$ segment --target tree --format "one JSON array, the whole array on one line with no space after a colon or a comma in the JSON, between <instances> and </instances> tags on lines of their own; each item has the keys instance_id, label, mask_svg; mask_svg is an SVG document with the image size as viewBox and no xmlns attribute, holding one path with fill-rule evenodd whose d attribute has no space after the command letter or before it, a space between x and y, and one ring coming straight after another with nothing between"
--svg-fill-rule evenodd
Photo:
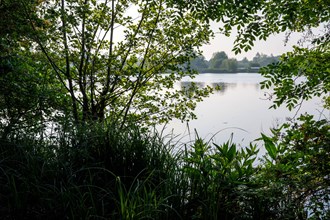
<instances>
[{"instance_id":1,"label":"tree","mask_svg":"<svg viewBox=\"0 0 330 220\"><path fill-rule=\"evenodd\" d=\"M267 87L274 86L275 95L279 97L275 101L274 107L283 103L288 100L287 106L291 109L299 99L308 99L313 95L323 95L327 94L329 90L328 79L329 75L328 68L328 62L323 62L328 59L329 53L330 31L329 27L330 15L330 6L328 0L308 0L304 1L296 0L287 1L283 0L247 1L206 1L194 0L190 1L179 1L182 7L191 9L195 15L203 19L220 21L224 24L219 30L228 37L235 27L238 32L233 50L236 53L249 50L253 47L255 39L264 40L272 34L287 31L287 37L289 38L291 32L305 32L305 38L313 43L308 49L296 48L293 52L283 56L281 62L263 70L262 74L269 79L265 82L263 87ZM313 36L311 28L320 26L324 24L324 32L319 36ZM295 83L297 77L305 77L308 79L306 83L296 86ZM328 96L325 101L328 103L330 98ZM306 62L301 60L306 58Z\"/></svg>"},{"instance_id":2,"label":"tree","mask_svg":"<svg viewBox=\"0 0 330 220\"><path fill-rule=\"evenodd\" d=\"M204 1L200 0L182 1L171 1L179 4L183 8L189 9L193 12L195 16L205 20L221 21L223 25L220 29L221 32L229 36L233 29L237 29L238 33L235 40L234 51L239 54L242 51L247 51L251 49L256 39L264 40L272 34L287 31L291 31L302 32L308 30L313 27L317 27L321 24L328 24L330 15L329 0L305 0L307 1L293 0L287 1L281 0L247 1Z\"/></svg>"},{"instance_id":3,"label":"tree","mask_svg":"<svg viewBox=\"0 0 330 220\"><path fill-rule=\"evenodd\" d=\"M244 1L235 2L227 1L164 1L160 0L140 1L116 1L108 0L102 1L88 0L84 1L68 0L60 1L39 1L38 12L33 14L30 10L26 10L28 1L13 1L15 8L23 9L24 19L32 30L30 34L33 39L33 51L41 51L48 60L48 64L56 78L66 90L66 95L71 98L71 107L72 117L75 121L102 120L111 117L121 120L123 125L126 119L153 121L165 121L175 117L185 120L194 115L190 112L195 107L194 100L200 100L199 97L207 95L209 91L196 92L194 97L185 97L186 92L169 92L174 82L185 75L193 75L194 71L184 66L192 58L198 55L198 47L207 42L212 34L209 28L209 20L223 21L224 27L220 29L227 35L235 25L239 32L234 50L237 54L242 50L249 50L256 38L264 39L271 34L284 30L302 30L306 27L312 27L328 21L329 15L327 1L307 1L303 3L296 1L260 1L256 2ZM220 68L222 63L221 59L211 65L215 68ZM34 21L34 15L39 15L39 22ZM163 93L155 92L161 88L165 90ZM170 75L159 75L165 72Z\"/></svg>"},{"instance_id":4,"label":"tree","mask_svg":"<svg viewBox=\"0 0 330 220\"><path fill-rule=\"evenodd\" d=\"M206 61L204 56L201 55L192 60L190 64L192 69L194 69L198 71L202 71L208 68L208 61Z\"/></svg>"},{"instance_id":5,"label":"tree","mask_svg":"<svg viewBox=\"0 0 330 220\"><path fill-rule=\"evenodd\" d=\"M273 87L275 100L273 107L277 107L285 103L290 110L304 100L310 99L313 95L320 96L326 96L327 107L330 101L329 94L330 89L329 78L329 53L330 31L329 27L330 15L330 6L328 0L310 0L302 1L298 0L232 1L209 1L204 5L198 0L194 0L187 3L181 3L190 8L199 16L209 19L221 20L225 25L220 29L224 34L229 35L233 29L237 28L238 32L233 51L237 53L250 50L256 39L265 39L272 34L287 31L287 37L293 31L306 33L305 37L313 43L307 48L296 47L293 51L283 55L278 63L268 66L260 71L267 79L261 86L267 88ZM267 137L263 136L268 154L272 159L264 171L265 175L260 178L267 182L267 192L265 197L277 202L271 209L277 211L276 215L280 218L298 218L302 219L309 218L329 218L329 191L329 180L328 175L329 171L328 160L329 149L325 146L329 146L329 120L316 121L311 120L310 116L305 116L301 123L296 123L284 125L284 132L280 136L274 135L275 142ZM311 28L321 26L325 27L322 35L313 37ZM306 215L306 208L310 215Z\"/></svg>"},{"instance_id":6,"label":"tree","mask_svg":"<svg viewBox=\"0 0 330 220\"><path fill-rule=\"evenodd\" d=\"M0 3L0 68L0 122L1 141L6 138L10 134L14 136L18 133L22 133L43 136L46 125L48 121L54 118L56 110L63 110L62 106L66 101L60 102L63 90L59 89L51 74L48 71L44 64L41 54L31 50L33 42L33 36L35 32L31 26L32 22L37 30L41 30L45 27L46 23L37 16L37 8L43 1L20 0L5 0Z\"/></svg>"},{"instance_id":7,"label":"tree","mask_svg":"<svg viewBox=\"0 0 330 220\"><path fill-rule=\"evenodd\" d=\"M48 69L44 66L42 62L36 62L34 61L42 58L40 54L29 53L30 57L28 57L28 52L24 53L21 52L16 56L11 57L9 61L12 66L4 73L0 75L0 116L1 120L0 127L1 138L4 139L9 135L15 136L17 133L35 136L37 133L39 137L43 137L47 132L47 126L54 121L58 121L64 117L68 110L65 106L69 104L69 100L63 94L66 92L60 86Z\"/></svg>"},{"instance_id":8,"label":"tree","mask_svg":"<svg viewBox=\"0 0 330 220\"><path fill-rule=\"evenodd\" d=\"M261 54L257 53L253 58L252 62L257 64L261 67L267 66L267 65L278 62L279 61L279 57L274 57L273 55L269 56L264 54Z\"/></svg>"},{"instance_id":9,"label":"tree","mask_svg":"<svg viewBox=\"0 0 330 220\"><path fill-rule=\"evenodd\" d=\"M2 0L0 3L0 26L1 30L0 35L1 51L4 52L16 44L18 40L22 40L31 36L32 30L30 24L32 21L36 27L40 28L44 25L43 21L38 18L36 13L37 7L42 1L20 0Z\"/></svg>"},{"instance_id":10,"label":"tree","mask_svg":"<svg viewBox=\"0 0 330 220\"><path fill-rule=\"evenodd\" d=\"M320 50L320 48L311 50L296 47L293 52L290 52L282 56L280 62L269 66L261 72L267 80L262 83L262 87L269 88L273 85L274 87L275 98L273 108L276 108L285 103L290 110L294 108L304 100L310 99L314 96L322 96L326 99L329 99L330 83L330 66L328 61L330 58L329 50Z\"/></svg>"},{"instance_id":11,"label":"tree","mask_svg":"<svg viewBox=\"0 0 330 220\"><path fill-rule=\"evenodd\" d=\"M237 60L233 58L229 59L227 59L223 60L221 67L222 70L225 70L229 72L236 72L237 70L237 65L238 67Z\"/></svg>"},{"instance_id":12,"label":"tree","mask_svg":"<svg viewBox=\"0 0 330 220\"><path fill-rule=\"evenodd\" d=\"M182 153L186 160L180 161L161 153L163 146L150 146L155 139L141 138L139 122L161 122L176 117L184 120L193 117L190 112L195 106L195 101L200 101L210 90L198 90L190 87L183 91L173 91L173 83L186 75L194 75L188 63L198 55L198 47L209 40L212 33L209 29L208 20L222 20L224 24L223 30L227 35L235 25L239 32L234 51L238 53L243 50L249 50L257 37L263 39L271 34L283 30L302 30L329 21L329 1L312 0L218 1L193 0L189 1L159 0L140 1L90 0L56 0L45 1L35 9L27 10L29 4L37 1L9 1L5 4L14 3L17 14L6 13L10 19L18 19L23 26L12 25L1 37L1 42L10 42L9 56L1 60L0 97L0 126L5 125L4 137L18 124L24 127L23 131L32 130L32 137L17 142L8 140L2 150L1 182L6 196L2 200L8 206L0 210L8 216L18 210L24 217L35 214L45 216L70 211L73 218L107 215L102 217L118 216L111 210L113 197L117 206L129 212L131 204L138 214L151 201L152 213L163 214L170 210L176 212L177 205L183 207L183 218L221 217L226 218L237 217L255 219L303 219L306 202L311 202L314 218L327 217L329 196L329 121L316 122L307 117L302 124L284 125L284 134L274 135L274 139L263 136L268 154L265 168L252 169L256 156L256 146L236 151L236 146L228 142L221 146L211 146L198 139L193 148ZM329 34L328 30L324 36L315 39L312 50L297 48L293 53L283 56L281 62L265 69L264 75L275 73L277 77L269 76L269 83L265 82L264 87L275 85L275 90L281 97L279 105L288 100L329 91ZM47 126L46 120L60 121L52 113L66 116L66 123L84 124L89 122L113 120L106 127L86 126L84 131L68 137L59 131L58 141L39 141L39 127L30 127L31 124ZM122 185L112 170L117 165L125 178L133 177L135 184ZM127 121L132 121L138 128L138 132L125 132L111 128L113 124L123 127ZM293 77L307 77L303 89L296 87ZM174 169L172 181L159 175ZM170 182L165 194L158 190ZM180 173L188 170L188 179ZM182 180L183 184L173 188L174 184ZM33 196L32 206L26 202ZM160 173L154 165L160 164ZM75 126L72 134L81 127ZM228 56L220 64L228 62ZM21 32L27 26L28 32ZM56 200L44 206L39 203L47 203ZM31 123L25 119L34 119Z\"/></svg>"},{"instance_id":13,"label":"tree","mask_svg":"<svg viewBox=\"0 0 330 220\"><path fill-rule=\"evenodd\" d=\"M330 165L329 161L330 157L330 128L327 120L321 120L315 121L311 115L302 115L293 123L286 123L278 129L273 130L273 134L272 138L262 135L268 154L265 158L265 168L262 172L263 177L273 191L280 190L280 198L275 199L276 203L287 203L282 213L286 215L292 211L297 212L291 217L296 217L305 213L304 219L320 219L325 219L329 217L330 211L329 203L330 199L329 195L329 175Z\"/></svg>"},{"instance_id":14,"label":"tree","mask_svg":"<svg viewBox=\"0 0 330 220\"><path fill-rule=\"evenodd\" d=\"M35 46L33 50L42 52L48 61L49 72L56 75L57 80L66 91L66 96L71 98L70 110L73 120L77 122L111 119L116 120L123 126L128 119L138 122L164 122L174 117L183 120L187 120L194 117L193 111L196 101L200 101L202 96L207 96L210 91L207 87L201 90L194 88L195 92L173 91L173 82L187 75L193 75L197 73L183 65L199 54L198 48L209 40L211 33L208 23L197 19L188 11L183 11L174 5L162 0L142 1L101 1L87 0L83 1L71 0L62 0L60 1L48 1L41 4L38 13L41 19L47 22L48 26L41 32L33 22L29 23L33 30ZM132 13L137 15L132 17Z\"/></svg>"},{"instance_id":15,"label":"tree","mask_svg":"<svg viewBox=\"0 0 330 220\"><path fill-rule=\"evenodd\" d=\"M260 64L256 62L250 62L249 65L250 69L251 68L255 67L260 68Z\"/></svg>"},{"instance_id":16,"label":"tree","mask_svg":"<svg viewBox=\"0 0 330 220\"><path fill-rule=\"evenodd\" d=\"M220 69L223 61L228 58L227 54L223 51L219 52L217 52L213 54L212 58L209 60L210 68L213 69Z\"/></svg>"}]
</instances>

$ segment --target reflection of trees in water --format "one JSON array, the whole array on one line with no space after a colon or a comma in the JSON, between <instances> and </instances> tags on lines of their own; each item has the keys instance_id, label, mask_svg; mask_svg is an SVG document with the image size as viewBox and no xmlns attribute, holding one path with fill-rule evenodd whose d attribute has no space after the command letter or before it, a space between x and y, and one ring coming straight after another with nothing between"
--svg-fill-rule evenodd
<instances>
[{"instance_id":1,"label":"reflection of trees in water","mask_svg":"<svg viewBox=\"0 0 330 220\"><path fill-rule=\"evenodd\" d=\"M187 89L193 87L195 85L199 88L204 88L206 87L206 83L202 82L197 82L183 81L184 82L180 82L180 88L183 89Z\"/></svg>"},{"instance_id":2,"label":"reflection of trees in water","mask_svg":"<svg viewBox=\"0 0 330 220\"><path fill-rule=\"evenodd\" d=\"M218 82L216 83L212 83L208 84L213 88L215 89L214 92L218 94L224 95L230 87L230 89L232 89L238 86L237 85L236 83L230 83ZM217 89L215 88L220 88L220 90L215 90Z\"/></svg>"},{"instance_id":3,"label":"reflection of trees in water","mask_svg":"<svg viewBox=\"0 0 330 220\"><path fill-rule=\"evenodd\" d=\"M253 88L256 90L254 91L259 91L260 89L260 84L258 83L240 83L240 87L245 88Z\"/></svg>"},{"instance_id":4,"label":"reflection of trees in water","mask_svg":"<svg viewBox=\"0 0 330 220\"><path fill-rule=\"evenodd\" d=\"M185 92L185 94L189 96L195 92L200 89L202 89L206 87L204 82L196 82L182 81L184 82L180 82L180 86L181 90Z\"/></svg>"},{"instance_id":5,"label":"reflection of trees in water","mask_svg":"<svg viewBox=\"0 0 330 220\"><path fill-rule=\"evenodd\" d=\"M180 83L180 87L183 91L184 88L186 90L195 86L196 86L199 88L204 88L208 86L214 89L214 93L220 94L222 95L226 93L227 89L232 88L230 89L237 87L237 84L235 83L214 82L210 83L200 82L196 82L185 81L181 82Z\"/></svg>"}]
</instances>

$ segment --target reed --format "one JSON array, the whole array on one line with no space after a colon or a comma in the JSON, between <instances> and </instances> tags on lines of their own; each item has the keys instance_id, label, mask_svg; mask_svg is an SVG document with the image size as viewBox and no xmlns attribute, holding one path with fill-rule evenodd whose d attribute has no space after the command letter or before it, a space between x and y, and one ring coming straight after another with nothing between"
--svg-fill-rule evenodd
<instances>
[{"instance_id":1,"label":"reed","mask_svg":"<svg viewBox=\"0 0 330 220\"><path fill-rule=\"evenodd\" d=\"M113 124L102 124L97 123L69 129L64 129L57 132L55 137L34 136L30 133L18 133L0 141L0 219L121 219L125 220L140 219L278 219L304 212L303 200L293 201L297 189L290 188L287 179L275 179L278 171L291 164L275 163L269 159L275 155L265 154L265 162L257 162L258 150L254 144L240 149L231 139L220 145L210 140L204 140L197 135L194 141L178 147L161 134L144 130L134 125L121 129ZM268 137L268 149L275 146Z\"/></svg>"}]
</instances>

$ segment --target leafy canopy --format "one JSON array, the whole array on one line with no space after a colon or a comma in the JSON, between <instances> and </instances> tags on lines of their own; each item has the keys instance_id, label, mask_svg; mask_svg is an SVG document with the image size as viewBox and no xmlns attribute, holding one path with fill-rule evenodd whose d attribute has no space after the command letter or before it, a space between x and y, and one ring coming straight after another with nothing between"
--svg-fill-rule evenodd
<instances>
[{"instance_id":1,"label":"leafy canopy","mask_svg":"<svg viewBox=\"0 0 330 220\"><path fill-rule=\"evenodd\" d=\"M197 101L209 94L210 88L199 89L195 88L189 88L189 92L174 88L174 82L187 75L192 76L198 73L190 69L190 60L200 54L199 47L208 42L212 34L208 23L197 18L188 10L183 11L176 6L163 0L143 1L122 1L106 0L102 1L88 0L83 1L73 0L63 0L59 1L44 1L37 7L37 11L33 13L24 10L21 17L29 21L31 17L37 15L43 24L42 28L34 22L29 22L29 48L18 52L23 56L29 56L29 53L42 54L43 58L38 60L47 70L39 73L44 77L50 77L56 79L61 92L65 90L65 98L71 100L66 112L70 112L72 119L76 122L111 119L119 122L123 126L127 120L144 123L154 123L165 122L173 118L188 120L196 116L192 113ZM26 2L16 2L21 8L27 8Z\"/></svg>"}]
</instances>

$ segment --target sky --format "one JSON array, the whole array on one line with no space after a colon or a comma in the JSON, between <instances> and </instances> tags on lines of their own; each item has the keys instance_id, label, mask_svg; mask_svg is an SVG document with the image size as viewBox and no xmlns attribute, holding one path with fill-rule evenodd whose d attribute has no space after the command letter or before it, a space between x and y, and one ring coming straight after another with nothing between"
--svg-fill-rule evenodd
<instances>
[{"instance_id":1,"label":"sky","mask_svg":"<svg viewBox=\"0 0 330 220\"><path fill-rule=\"evenodd\" d=\"M256 41L254 46L251 50L247 52L243 52L240 54L236 55L232 50L236 32L234 31L230 37L226 37L224 34L217 33L219 28L222 24L214 22L211 22L211 27L215 34L215 36L208 45L204 45L201 49L203 52L204 57L208 60L212 58L213 53L223 51L225 51L227 55L231 58L236 58L237 60L241 60L246 56L250 61L255 56L257 52L264 54L269 55L273 54L275 56L280 55L284 53L292 50L292 46L297 44L298 40L301 38L302 34L300 33L294 33L290 35L289 41L285 45L285 33L275 34L277 35L271 35L266 41L262 40L260 41ZM131 17L136 18L140 18L137 11L137 7L131 6L127 13L131 15L137 15ZM122 37L120 34L118 39L121 39Z\"/></svg>"},{"instance_id":2,"label":"sky","mask_svg":"<svg viewBox=\"0 0 330 220\"><path fill-rule=\"evenodd\" d=\"M272 35L265 41L263 40L255 42L254 46L251 50L247 52L243 52L240 54L236 55L232 50L234 44L233 43L235 39L235 32L229 37L227 37L222 34L216 34L214 39L212 39L208 45L204 45L201 49L203 52L204 57L208 60L212 57L213 53L221 51L225 51L227 55L231 58L235 58L238 60L242 60L245 56L250 60L255 56L257 52L264 54L269 55L273 54L274 56L279 55L292 50L292 46L297 44L302 35L301 33L291 33L289 40L286 44L285 41L285 33L283 33ZM218 25L215 23L211 24L212 30L216 32Z\"/></svg>"},{"instance_id":3,"label":"sky","mask_svg":"<svg viewBox=\"0 0 330 220\"><path fill-rule=\"evenodd\" d=\"M286 37L286 33L281 33L274 35L269 36L266 41L262 40L255 41L254 46L250 51L235 55L232 51L233 45L237 32L233 31L232 35L230 37L226 37L225 35L218 33L218 28L222 25L219 23L211 22L211 27L215 34L215 36L208 45L204 45L201 49L206 60L210 60L215 52L225 51L229 58L236 58L237 60L241 60L246 56L250 61L258 53L277 56L287 52L293 50L292 46L297 45L298 41L302 38L303 33L291 33L289 40L285 42ZM134 15L136 14L137 16L131 16L137 18L139 17L137 12L137 8L133 6L130 6L128 14ZM313 28L313 32L317 34L321 32L322 26L321 24L319 28ZM120 39L124 36L120 35L118 39Z\"/></svg>"}]
</instances>

